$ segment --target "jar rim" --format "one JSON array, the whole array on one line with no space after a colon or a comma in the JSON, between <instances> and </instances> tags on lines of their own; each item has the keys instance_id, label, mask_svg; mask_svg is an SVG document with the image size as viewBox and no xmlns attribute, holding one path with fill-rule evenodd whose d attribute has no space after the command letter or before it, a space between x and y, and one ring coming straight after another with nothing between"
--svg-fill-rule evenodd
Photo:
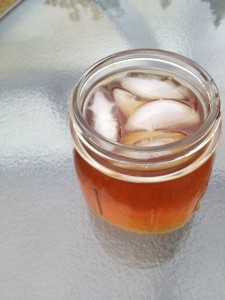
<instances>
[{"instance_id":1,"label":"jar rim","mask_svg":"<svg viewBox=\"0 0 225 300\"><path fill-rule=\"evenodd\" d=\"M86 136L95 136L105 144L125 150L140 153L165 153L171 150L176 150L180 151L180 149L187 148L200 140L209 132L213 125L213 122L220 116L220 107L219 94L216 86L210 75L199 65L190 59L179 54L167 51L155 49L133 49L116 53L108 56L100 60L94 64L86 71L72 91L70 102L70 117L73 124L77 124L86 132ZM191 72L196 74L207 83L208 92L211 93L211 100L213 100L209 114L198 130L180 140L165 145L149 146L136 146L126 145L111 140L100 134L88 124L78 106L76 99L79 98L79 93L82 89L83 84L94 74L106 66L110 63L114 64L126 60L134 60L139 58L164 61L168 63L169 62L187 69Z\"/></svg>"}]
</instances>

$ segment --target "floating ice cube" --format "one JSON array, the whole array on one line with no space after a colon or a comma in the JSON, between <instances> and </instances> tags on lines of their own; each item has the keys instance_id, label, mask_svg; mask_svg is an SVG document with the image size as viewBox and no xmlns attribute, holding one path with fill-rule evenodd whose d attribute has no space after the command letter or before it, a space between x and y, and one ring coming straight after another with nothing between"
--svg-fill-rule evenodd
<instances>
[{"instance_id":1,"label":"floating ice cube","mask_svg":"<svg viewBox=\"0 0 225 300\"><path fill-rule=\"evenodd\" d=\"M182 133L174 132L154 131L134 131L136 132L131 132L124 136L123 140L122 138L122 143L127 145L140 146L156 146L168 144L179 140L185 137L186 136Z\"/></svg>"},{"instance_id":2,"label":"floating ice cube","mask_svg":"<svg viewBox=\"0 0 225 300\"><path fill-rule=\"evenodd\" d=\"M115 88L113 91L113 96L116 103L121 112L127 117L133 112L140 106L144 103L136 100L134 95L128 92L118 88Z\"/></svg>"},{"instance_id":3,"label":"floating ice cube","mask_svg":"<svg viewBox=\"0 0 225 300\"><path fill-rule=\"evenodd\" d=\"M111 140L116 141L118 140L118 135L119 125L118 121L113 113L113 108L115 107L115 103L109 101L106 97L102 91L97 91L94 96L93 102L92 103L89 108L92 111L93 115L93 124L92 124L94 128L98 133Z\"/></svg>"},{"instance_id":4,"label":"floating ice cube","mask_svg":"<svg viewBox=\"0 0 225 300\"><path fill-rule=\"evenodd\" d=\"M150 102L149 102L138 108L136 110L133 114L131 114L126 123L125 128L127 131L144 130L151 131L160 129L175 128L179 128L185 126L189 126L197 124L200 122L200 118L198 114L195 110L191 108L187 105L174 100L168 100L162 99Z\"/></svg>"},{"instance_id":5,"label":"floating ice cube","mask_svg":"<svg viewBox=\"0 0 225 300\"><path fill-rule=\"evenodd\" d=\"M171 78L167 77L162 77L154 75L146 75L145 77L139 75L135 76L127 76L123 77L120 81L122 87L137 96L151 100L163 98L170 99L180 99L180 100L189 98L193 97L193 93L185 87L179 84Z\"/></svg>"}]
</instances>

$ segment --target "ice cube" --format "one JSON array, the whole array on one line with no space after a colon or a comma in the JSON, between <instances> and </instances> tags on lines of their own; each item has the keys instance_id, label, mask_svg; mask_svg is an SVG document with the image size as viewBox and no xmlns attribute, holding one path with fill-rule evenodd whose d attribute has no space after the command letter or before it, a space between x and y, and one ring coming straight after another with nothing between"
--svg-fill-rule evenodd
<instances>
[{"instance_id":1,"label":"ice cube","mask_svg":"<svg viewBox=\"0 0 225 300\"><path fill-rule=\"evenodd\" d=\"M121 85L123 88L137 96L151 100L163 98L170 99L187 99L193 97L193 93L188 89L182 85L179 84L170 77L162 77L154 75L148 75L144 76L143 75L129 76L127 75L120 80Z\"/></svg>"},{"instance_id":2,"label":"ice cube","mask_svg":"<svg viewBox=\"0 0 225 300\"><path fill-rule=\"evenodd\" d=\"M133 114L131 114L126 123L125 128L127 131L144 130L151 131L161 129L167 129L168 127L175 128L179 128L185 126L195 125L200 122L200 118L197 112L193 109L187 105L174 100L161 99L149 102L138 108L136 110Z\"/></svg>"},{"instance_id":3,"label":"ice cube","mask_svg":"<svg viewBox=\"0 0 225 300\"><path fill-rule=\"evenodd\" d=\"M177 132L173 132L155 131L134 131L136 132L131 132L124 136L122 140L122 143L127 145L138 146L156 146L168 144L179 140L185 137L185 134Z\"/></svg>"},{"instance_id":4,"label":"ice cube","mask_svg":"<svg viewBox=\"0 0 225 300\"><path fill-rule=\"evenodd\" d=\"M91 124L96 131L100 134L109 139L113 141L118 141L118 137L119 125L118 121L116 117L113 113L113 110L115 106L115 103L108 100L103 92L104 91L97 91L94 96L93 102L92 103L89 108L92 111L93 115L93 119L92 124Z\"/></svg>"},{"instance_id":5,"label":"ice cube","mask_svg":"<svg viewBox=\"0 0 225 300\"><path fill-rule=\"evenodd\" d=\"M140 106L144 103L136 100L134 95L128 92L118 88L115 88L113 91L113 96L116 103L120 111L127 117L133 112Z\"/></svg>"}]
</instances>

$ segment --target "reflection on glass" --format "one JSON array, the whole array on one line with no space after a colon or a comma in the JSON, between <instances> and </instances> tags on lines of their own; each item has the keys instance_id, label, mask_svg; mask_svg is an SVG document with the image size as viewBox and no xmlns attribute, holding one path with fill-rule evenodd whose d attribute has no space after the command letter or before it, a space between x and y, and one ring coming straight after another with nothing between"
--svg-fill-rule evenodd
<instances>
[{"instance_id":1,"label":"reflection on glass","mask_svg":"<svg viewBox=\"0 0 225 300\"><path fill-rule=\"evenodd\" d=\"M102 0L94 0L95 3L100 6L103 11L112 10L115 12L116 12L117 16L122 16L124 13L123 9L121 8L119 0L106 0L108 1Z\"/></svg>"},{"instance_id":2,"label":"reflection on glass","mask_svg":"<svg viewBox=\"0 0 225 300\"><path fill-rule=\"evenodd\" d=\"M223 0L201 0L202 2L206 2L210 4L210 9L214 17L214 22L215 26L219 26L221 22L221 21L225 16L225 1Z\"/></svg>"},{"instance_id":3,"label":"reflection on glass","mask_svg":"<svg viewBox=\"0 0 225 300\"><path fill-rule=\"evenodd\" d=\"M216 27L217 27L220 25L221 21L225 16L225 0L201 0L202 3L205 2L209 4L210 5L210 9L214 18L213 22ZM172 3L172 0L160 0L160 3L163 9L165 9L169 7Z\"/></svg>"},{"instance_id":4,"label":"reflection on glass","mask_svg":"<svg viewBox=\"0 0 225 300\"><path fill-rule=\"evenodd\" d=\"M165 9L170 6L170 5L172 2L172 0L160 0L161 5L163 9Z\"/></svg>"},{"instance_id":5,"label":"reflection on glass","mask_svg":"<svg viewBox=\"0 0 225 300\"><path fill-rule=\"evenodd\" d=\"M89 212L89 216L92 230L105 252L111 257L120 263L124 264L132 268L141 269L152 268L163 264L172 259L180 250L182 245L187 238L191 229L193 222L193 218L183 227L173 232L161 234L149 234L129 232L116 227L104 221L90 211Z\"/></svg>"},{"instance_id":6,"label":"reflection on glass","mask_svg":"<svg viewBox=\"0 0 225 300\"><path fill-rule=\"evenodd\" d=\"M98 20L100 17L100 13L97 6L95 5L93 1L89 0L46 0L44 4L54 7L58 7L60 8L67 9L69 14L70 19L73 21L79 21L81 17L81 13L82 9L86 9L86 8L90 9L92 14L93 20Z\"/></svg>"}]
</instances>

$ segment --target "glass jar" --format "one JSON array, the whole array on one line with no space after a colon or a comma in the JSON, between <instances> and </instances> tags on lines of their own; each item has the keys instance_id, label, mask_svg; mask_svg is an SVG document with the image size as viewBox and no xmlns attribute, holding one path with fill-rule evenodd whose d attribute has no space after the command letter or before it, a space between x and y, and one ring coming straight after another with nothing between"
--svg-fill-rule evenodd
<instances>
[{"instance_id":1,"label":"glass jar","mask_svg":"<svg viewBox=\"0 0 225 300\"><path fill-rule=\"evenodd\" d=\"M215 83L206 71L196 63L182 56L169 52L158 50L139 49L121 52L110 56L96 63L84 74L72 92L70 103L70 120L72 137L75 145L74 157L75 167L83 194L90 208L99 216L111 223L128 230L157 233L171 231L183 226L192 216L199 206L200 201L207 187L214 161L214 155L221 132L221 120L219 95ZM108 78L115 78L120 72L130 72L140 70L171 76L178 79L191 89L201 102L204 112L204 122L195 132L180 140L169 144L157 146L140 147L124 145L110 140L101 135L92 128L86 120L85 115L88 97L96 85Z\"/></svg>"}]
</instances>

